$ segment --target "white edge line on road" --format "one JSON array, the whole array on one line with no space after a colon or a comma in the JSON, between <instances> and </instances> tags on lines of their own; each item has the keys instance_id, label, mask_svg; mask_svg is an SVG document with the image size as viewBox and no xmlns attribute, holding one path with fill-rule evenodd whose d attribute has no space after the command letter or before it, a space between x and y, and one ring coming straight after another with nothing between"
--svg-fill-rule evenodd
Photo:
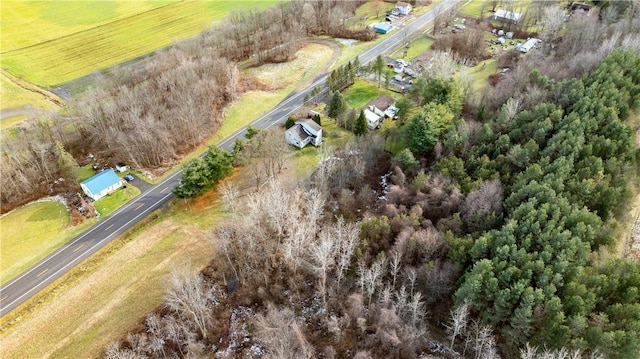
<instances>
[{"instance_id":1,"label":"white edge line on road","mask_svg":"<svg viewBox=\"0 0 640 359\"><path fill-rule=\"evenodd\" d=\"M90 252L96 247L101 245L115 234L112 233L95 244L83 252L79 255L73 260L69 262L64 266L48 276L42 280L40 284L34 287L3 307L5 308L9 307L29 294L39 287L42 283L49 280L68 267L76 262L80 258ZM118 228L117 230L124 228L132 222L137 220L141 216L150 210L153 206L152 204L151 206ZM166 195L160 200L154 204L154 205L163 201L174 194L171 193Z\"/></svg>"}]
</instances>

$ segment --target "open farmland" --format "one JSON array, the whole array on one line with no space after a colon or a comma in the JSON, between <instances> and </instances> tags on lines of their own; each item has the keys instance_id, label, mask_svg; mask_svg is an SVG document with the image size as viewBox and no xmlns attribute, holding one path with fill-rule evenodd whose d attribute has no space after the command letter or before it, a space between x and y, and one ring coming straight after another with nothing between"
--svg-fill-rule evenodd
<instances>
[{"instance_id":1,"label":"open farmland","mask_svg":"<svg viewBox=\"0 0 640 359\"><path fill-rule=\"evenodd\" d=\"M213 0L209 1L171 2L106 1L92 2L75 1L49 2L3 1L1 17L2 45L0 62L3 68L20 77L42 86L53 86L140 56L169 45L174 41L195 35L213 24L222 20L231 12L245 8L250 9L263 8L277 3L281 0L260 0L242 1Z\"/></svg>"}]
</instances>

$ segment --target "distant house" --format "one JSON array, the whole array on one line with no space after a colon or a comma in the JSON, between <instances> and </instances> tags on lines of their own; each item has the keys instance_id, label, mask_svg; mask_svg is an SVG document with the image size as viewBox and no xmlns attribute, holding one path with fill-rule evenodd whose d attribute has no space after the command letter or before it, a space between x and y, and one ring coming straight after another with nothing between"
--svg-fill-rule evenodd
<instances>
[{"instance_id":1,"label":"distant house","mask_svg":"<svg viewBox=\"0 0 640 359\"><path fill-rule=\"evenodd\" d=\"M407 15L411 12L412 8L411 4L406 2L400 1L399 0L396 4L396 8L401 15Z\"/></svg>"},{"instance_id":2,"label":"distant house","mask_svg":"<svg viewBox=\"0 0 640 359\"><path fill-rule=\"evenodd\" d=\"M494 20L505 21L509 21L515 23L519 22L522 18L522 14L501 9L498 9L494 14Z\"/></svg>"},{"instance_id":3,"label":"distant house","mask_svg":"<svg viewBox=\"0 0 640 359\"><path fill-rule=\"evenodd\" d=\"M517 50L523 53L526 53L536 46L541 40L534 38L529 38L525 43L517 46Z\"/></svg>"},{"instance_id":4,"label":"distant house","mask_svg":"<svg viewBox=\"0 0 640 359\"><path fill-rule=\"evenodd\" d=\"M386 23L376 23L372 25L372 26L375 32L382 34L386 34L392 30L393 28L394 27L390 24Z\"/></svg>"},{"instance_id":5,"label":"distant house","mask_svg":"<svg viewBox=\"0 0 640 359\"><path fill-rule=\"evenodd\" d=\"M123 182L112 169L108 169L97 174L82 182L81 187L86 195L96 201L123 186Z\"/></svg>"},{"instance_id":6,"label":"distant house","mask_svg":"<svg viewBox=\"0 0 640 359\"><path fill-rule=\"evenodd\" d=\"M395 101L392 97L388 96L380 96L373 100L372 100L365 105L365 109L370 111L379 117L390 118L394 118L397 109L394 105Z\"/></svg>"},{"instance_id":7,"label":"distant house","mask_svg":"<svg viewBox=\"0 0 640 359\"><path fill-rule=\"evenodd\" d=\"M289 143L299 148L303 148L309 143L317 147L322 143L322 127L312 120L310 119L301 119L296 121L295 125L288 129L285 133L285 140Z\"/></svg>"}]
</instances>

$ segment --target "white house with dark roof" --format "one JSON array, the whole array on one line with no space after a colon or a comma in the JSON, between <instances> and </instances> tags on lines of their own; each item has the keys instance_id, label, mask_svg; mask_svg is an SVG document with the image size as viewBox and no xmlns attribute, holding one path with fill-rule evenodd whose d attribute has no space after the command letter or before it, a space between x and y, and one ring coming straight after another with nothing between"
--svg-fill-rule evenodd
<instances>
[{"instance_id":1,"label":"white house with dark roof","mask_svg":"<svg viewBox=\"0 0 640 359\"><path fill-rule=\"evenodd\" d=\"M322 143L322 127L311 119L301 119L296 121L295 125L285 131L285 140L289 143L299 148L303 148L309 143L317 147Z\"/></svg>"},{"instance_id":2,"label":"white house with dark roof","mask_svg":"<svg viewBox=\"0 0 640 359\"><path fill-rule=\"evenodd\" d=\"M97 174L82 182L81 187L86 195L96 201L123 186L124 183L112 169L108 169Z\"/></svg>"}]
</instances>

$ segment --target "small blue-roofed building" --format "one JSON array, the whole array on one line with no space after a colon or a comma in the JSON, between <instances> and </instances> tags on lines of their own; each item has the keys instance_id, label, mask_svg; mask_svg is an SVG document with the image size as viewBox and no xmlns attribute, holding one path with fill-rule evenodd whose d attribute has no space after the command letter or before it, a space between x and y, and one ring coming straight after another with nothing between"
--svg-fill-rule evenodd
<instances>
[{"instance_id":1,"label":"small blue-roofed building","mask_svg":"<svg viewBox=\"0 0 640 359\"><path fill-rule=\"evenodd\" d=\"M375 23L374 25L373 23L373 28L377 33L386 34L393 29L393 26L391 24L385 23Z\"/></svg>"},{"instance_id":2,"label":"small blue-roofed building","mask_svg":"<svg viewBox=\"0 0 640 359\"><path fill-rule=\"evenodd\" d=\"M81 187L86 195L96 201L101 198L123 186L123 182L112 169L108 169L97 174L82 182Z\"/></svg>"}]
</instances>

